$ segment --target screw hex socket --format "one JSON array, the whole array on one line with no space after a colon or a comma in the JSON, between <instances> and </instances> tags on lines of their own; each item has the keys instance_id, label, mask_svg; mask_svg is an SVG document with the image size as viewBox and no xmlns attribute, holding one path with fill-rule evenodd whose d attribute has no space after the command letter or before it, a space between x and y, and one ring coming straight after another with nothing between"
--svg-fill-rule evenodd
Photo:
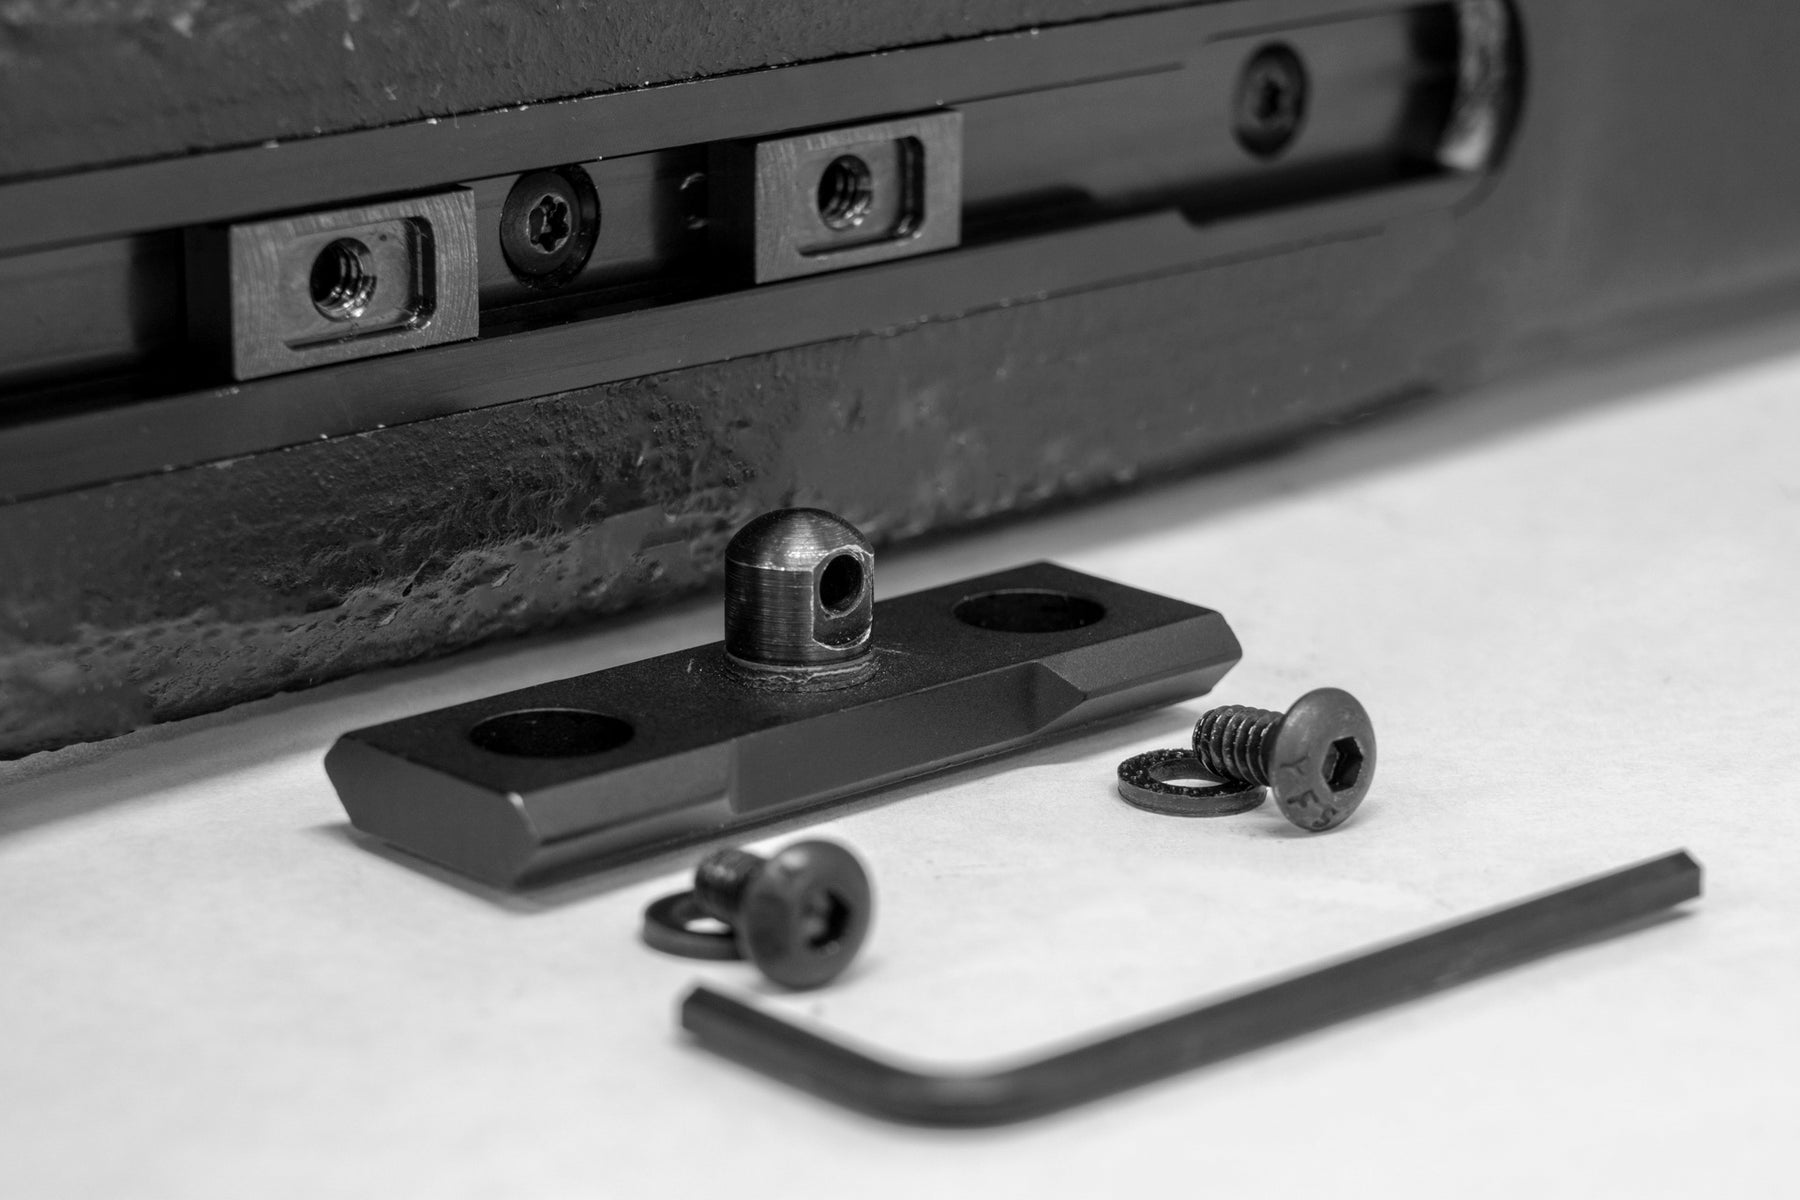
<instances>
[{"instance_id":1,"label":"screw hex socket","mask_svg":"<svg viewBox=\"0 0 1800 1200\"><path fill-rule=\"evenodd\" d=\"M786 509L763 514L740 529L726 549L725 650L734 665L758 676L801 683L853 682L874 664L871 653L874 555L869 543L855 527L830 513L815 509Z\"/></svg>"}]
</instances>

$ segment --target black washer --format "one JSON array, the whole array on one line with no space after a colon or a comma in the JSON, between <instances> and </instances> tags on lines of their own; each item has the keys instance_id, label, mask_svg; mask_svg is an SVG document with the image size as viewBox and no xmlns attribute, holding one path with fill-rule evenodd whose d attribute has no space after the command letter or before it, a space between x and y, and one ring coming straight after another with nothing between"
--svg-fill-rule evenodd
<instances>
[{"instance_id":1,"label":"black washer","mask_svg":"<svg viewBox=\"0 0 1800 1200\"><path fill-rule=\"evenodd\" d=\"M1185 777L1211 778L1211 774L1203 767L1194 751L1189 748L1151 750L1120 762L1117 770L1119 795L1135 807L1164 815L1188 817L1211 817L1233 815L1253 810L1264 801L1264 787L1236 780L1205 787L1168 783L1167 779Z\"/></svg>"},{"instance_id":2,"label":"black washer","mask_svg":"<svg viewBox=\"0 0 1800 1200\"><path fill-rule=\"evenodd\" d=\"M676 956L717 961L736 961L742 958L734 930L708 931L691 929L692 922L710 917L700 906L692 890L665 896L651 903L644 912L642 938L651 948Z\"/></svg>"}]
</instances>

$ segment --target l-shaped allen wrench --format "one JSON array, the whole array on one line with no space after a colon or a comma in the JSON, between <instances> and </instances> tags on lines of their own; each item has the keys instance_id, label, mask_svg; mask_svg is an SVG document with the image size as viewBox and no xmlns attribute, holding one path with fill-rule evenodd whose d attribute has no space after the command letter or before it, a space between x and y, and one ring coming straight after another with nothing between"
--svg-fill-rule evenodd
<instances>
[{"instance_id":1,"label":"l-shaped allen wrench","mask_svg":"<svg viewBox=\"0 0 1800 1200\"><path fill-rule=\"evenodd\" d=\"M1006 1124L1050 1113L1218 1061L1434 992L1580 944L1701 895L1701 867L1683 850L1622 869L1027 1063L986 1072L934 1073L892 1065L704 987L695 987L681 1003L680 1023L708 1049L814 1094L875 1116L919 1125L973 1127Z\"/></svg>"}]
</instances>

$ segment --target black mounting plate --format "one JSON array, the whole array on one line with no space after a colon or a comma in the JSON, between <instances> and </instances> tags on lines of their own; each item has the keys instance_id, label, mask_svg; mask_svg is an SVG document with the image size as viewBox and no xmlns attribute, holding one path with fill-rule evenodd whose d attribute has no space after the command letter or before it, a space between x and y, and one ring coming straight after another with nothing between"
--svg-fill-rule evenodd
<instances>
[{"instance_id":1,"label":"black mounting plate","mask_svg":"<svg viewBox=\"0 0 1800 1200\"><path fill-rule=\"evenodd\" d=\"M325 766L355 827L404 849L494 885L516 886L576 868L615 864L789 816L794 812L995 754L1099 720L1204 694L1240 659L1242 649L1222 616L1216 612L1050 564L1037 563L880 602L875 608L875 672L851 687L778 691L732 672L718 642L347 733L328 753Z\"/></svg>"}]
</instances>

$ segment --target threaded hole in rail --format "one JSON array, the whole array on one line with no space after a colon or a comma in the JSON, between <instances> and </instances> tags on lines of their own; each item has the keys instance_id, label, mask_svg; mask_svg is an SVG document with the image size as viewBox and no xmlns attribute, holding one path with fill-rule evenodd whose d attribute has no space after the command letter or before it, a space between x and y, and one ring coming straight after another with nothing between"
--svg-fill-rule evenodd
<instances>
[{"instance_id":1,"label":"threaded hole in rail","mask_svg":"<svg viewBox=\"0 0 1800 1200\"><path fill-rule=\"evenodd\" d=\"M953 610L955 617L967 624L984 630L1020 633L1044 633L1069 631L1093 625L1105 617L1106 608L1096 601L1080 596L1056 591L1032 589L1008 589L975 595L960 601Z\"/></svg>"},{"instance_id":2,"label":"threaded hole in rail","mask_svg":"<svg viewBox=\"0 0 1800 1200\"><path fill-rule=\"evenodd\" d=\"M514 757L557 758L597 755L618 748L631 740L634 730L628 722L593 711L569 708L541 708L510 712L483 719L468 734L471 743L490 752Z\"/></svg>"},{"instance_id":3,"label":"threaded hole in rail","mask_svg":"<svg viewBox=\"0 0 1800 1200\"><path fill-rule=\"evenodd\" d=\"M346 321L361 317L367 310L377 284L371 253L365 244L354 238L339 238L327 245L315 258L309 276L310 295L315 308L329 320Z\"/></svg>"},{"instance_id":4,"label":"threaded hole in rail","mask_svg":"<svg viewBox=\"0 0 1800 1200\"><path fill-rule=\"evenodd\" d=\"M818 585L818 595L821 606L829 613L839 616L854 607L863 593L864 573L861 563L851 554L839 554L830 559L821 573Z\"/></svg>"},{"instance_id":5,"label":"threaded hole in rail","mask_svg":"<svg viewBox=\"0 0 1800 1200\"><path fill-rule=\"evenodd\" d=\"M816 195L817 210L824 223L834 230L850 229L862 223L873 203L873 175L865 161L854 155L841 155L827 165L821 176Z\"/></svg>"}]
</instances>

